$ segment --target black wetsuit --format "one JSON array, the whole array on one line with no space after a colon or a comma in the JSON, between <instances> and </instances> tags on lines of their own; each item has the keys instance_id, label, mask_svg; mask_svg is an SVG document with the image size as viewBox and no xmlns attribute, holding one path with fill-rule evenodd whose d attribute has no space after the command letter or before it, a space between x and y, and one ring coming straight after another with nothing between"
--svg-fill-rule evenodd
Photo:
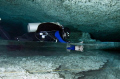
<instances>
[{"instance_id":1,"label":"black wetsuit","mask_svg":"<svg viewBox=\"0 0 120 79\"><path fill-rule=\"evenodd\" d=\"M3 39L7 40L11 40L24 41L38 41L43 38L39 37L41 38L37 37L36 38L36 34L38 34L42 31L48 31L52 33L48 33L53 35L50 35L46 36L45 41L55 41L54 38L55 38L54 33L55 31L59 31L61 38L62 38L63 31L62 26L56 25L58 24L50 23L43 23L39 25L37 31L36 32L32 32L24 34L21 36L16 37L13 39L11 39L9 34L2 29L2 27L0 27L0 34Z\"/></svg>"},{"instance_id":2,"label":"black wetsuit","mask_svg":"<svg viewBox=\"0 0 120 79\"><path fill-rule=\"evenodd\" d=\"M49 34L52 34L53 39L52 37L51 39L51 35L47 35L49 36L45 38L45 41L55 41L53 38L55 37L54 33L55 31L59 31L60 37L62 37L63 31L62 27L61 27L58 25L51 23L42 23L44 24L40 24L38 27L37 31L35 32L28 33L24 34L21 36L16 37L13 39L11 39L10 35L5 31L1 28L3 27L0 27L0 36L5 40L11 40L24 41L40 41L41 39L36 38L36 34L40 34L39 33L39 32L44 31L51 31L53 32ZM19 45L7 45L7 48L10 50L19 50L23 49L23 46ZM41 35L37 35L39 36Z\"/></svg>"},{"instance_id":3,"label":"black wetsuit","mask_svg":"<svg viewBox=\"0 0 120 79\"><path fill-rule=\"evenodd\" d=\"M63 28L62 26L52 23L43 23L39 25L38 28L36 32L39 33L41 31L59 31L60 33L60 35L63 39L62 34L64 33Z\"/></svg>"}]
</instances>

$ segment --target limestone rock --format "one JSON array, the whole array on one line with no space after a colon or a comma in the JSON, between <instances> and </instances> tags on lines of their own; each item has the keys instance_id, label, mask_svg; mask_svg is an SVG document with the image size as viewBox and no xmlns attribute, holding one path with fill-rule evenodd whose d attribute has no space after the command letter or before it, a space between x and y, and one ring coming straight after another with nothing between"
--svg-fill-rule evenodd
<instances>
[{"instance_id":1,"label":"limestone rock","mask_svg":"<svg viewBox=\"0 0 120 79\"><path fill-rule=\"evenodd\" d=\"M110 36L108 35L115 37L110 40L118 39L116 38L119 37L120 16L120 8L119 10L120 5L120 1L118 0L0 0L0 14L3 21L12 22L19 22L23 24L25 29L28 22L59 22L63 25L65 26L67 25L71 25L71 27L75 27L85 32L95 33L96 36L100 36L95 38L99 38L102 37L106 38ZM116 37L114 36L117 35Z\"/></svg>"}]
</instances>

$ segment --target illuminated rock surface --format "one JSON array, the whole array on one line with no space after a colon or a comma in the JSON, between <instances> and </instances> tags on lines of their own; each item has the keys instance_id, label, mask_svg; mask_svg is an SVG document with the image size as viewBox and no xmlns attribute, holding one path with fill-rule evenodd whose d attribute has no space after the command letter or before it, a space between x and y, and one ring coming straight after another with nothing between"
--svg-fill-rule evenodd
<instances>
[{"instance_id":1,"label":"illuminated rock surface","mask_svg":"<svg viewBox=\"0 0 120 79\"><path fill-rule=\"evenodd\" d=\"M28 50L12 51L8 51L3 48L4 49L0 49L1 50L0 55L0 79L38 79L42 78L43 79L80 79L92 79L96 78L101 79L107 78L105 79L117 79L120 77L119 74L120 66L119 61L119 54L109 53L111 52L98 51L94 51L84 50L84 52L73 52L75 51L68 52L64 51L64 52L57 48L51 51L43 50L44 51L32 50ZM44 53L49 53L47 54Z\"/></svg>"},{"instance_id":2,"label":"illuminated rock surface","mask_svg":"<svg viewBox=\"0 0 120 79\"><path fill-rule=\"evenodd\" d=\"M119 41L120 35L119 31L120 23L120 1L118 0L56 0L58 1L54 0L0 0L0 16L3 20L3 22L11 23L12 24L16 24L20 26L20 24L26 28L27 23L30 22L47 22L56 21L61 23L62 25L67 26L73 28L73 27L82 31L92 33L95 38L108 41ZM108 38L110 39L107 39Z\"/></svg>"},{"instance_id":3,"label":"illuminated rock surface","mask_svg":"<svg viewBox=\"0 0 120 79\"><path fill-rule=\"evenodd\" d=\"M24 78L35 79L41 79L39 78L46 79L71 79L69 78L73 79L75 76L75 74L85 71L86 72L92 70L98 70L104 66L107 62L107 58L104 57L99 55L93 56L86 56L79 53L77 55L77 53L75 54L71 52L71 54L66 53L68 52L62 52L64 53L58 52L61 53L60 56L52 56L53 51L49 51L50 54L51 52L51 56L40 56L40 54L37 55L39 56L32 56L39 52L40 53L39 51L17 51L9 52L9 54L7 54L7 51L3 51L5 52L1 52L0 63L0 70L1 74L0 75L1 79L9 79L7 78L16 79L14 78L20 79ZM22 56L17 56L18 53L19 55L20 53L25 54ZM31 56L25 56L27 55L31 54L29 53L35 53ZM76 76L76 78L83 76L83 75L79 74L81 75ZM44 51L43 53L45 53ZM15 54L16 52L17 54ZM8 55L5 55L6 54ZM64 55L65 54L67 55Z\"/></svg>"}]
</instances>

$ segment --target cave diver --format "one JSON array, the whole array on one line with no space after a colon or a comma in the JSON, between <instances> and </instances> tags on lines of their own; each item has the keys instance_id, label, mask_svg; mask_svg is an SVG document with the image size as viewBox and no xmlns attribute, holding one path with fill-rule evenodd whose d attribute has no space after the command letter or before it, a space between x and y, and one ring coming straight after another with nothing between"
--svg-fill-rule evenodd
<instances>
[{"instance_id":1,"label":"cave diver","mask_svg":"<svg viewBox=\"0 0 120 79\"><path fill-rule=\"evenodd\" d=\"M36 30L32 31L31 30L29 26L28 31L28 33L24 34L21 36L16 37L13 39L11 39L10 35L5 31L3 30L1 26L0 27L0 34L3 39L7 40L11 40L24 41L40 41L44 42L45 41L54 42L58 42L58 41L62 43L67 43L67 50L69 50L82 51L83 53L83 47L84 49L83 45L79 46L75 45L69 45L68 47L69 42L68 41L64 41L70 36L70 29L66 27L65 28L61 25L58 23L50 22L46 22L48 23L41 23L38 25ZM82 41L81 44L83 43Z\"/></svg>"},{"instance_id":2,"label":"cave diver","mask_svg":"<svg viewBox=\"0 0 120 79\"><path fill-rule=\"evenodd\" d=\"M61 25L60 24L51 22L52 23L48 22L46 23L42 23L38 25L37 30L31 32L30 30L30 26L28 27L29 29L29 33L27 33L21 36L16 37L15 39L19 41L25 41L23 40L30 41L42 41L45 42L43 41L54 42L58 42L58 41L62 43L66 43L66 41L65 40L69 37L70 33L70 32L69 28L65 27L65 28Z\"/></svg>"},{"instance_id":3,"label":"cave diver","mask_svg":"<svg viewBox=\"0 0 120 79\"><path fill-rule=\"evenodd\" d=\"M30 30L31 30L29 26L29 30L28 28L29 32L24 34L21 36L16 37L13 39L11 39L9 34L5 31L3 30L1 26L0 27L0 34L3 39L7 40L11 40L24 41L40 41L45 42L43 41L52 42L58 42L58 41L62 43L67 43L67 41L64 41L69 37L70 33L70 29L66 27L65 28L61 25L58 23L52 22L49 22L45 23L41 23L38 25L36 30L31 32Z\"/></svg>"}]
</instances>

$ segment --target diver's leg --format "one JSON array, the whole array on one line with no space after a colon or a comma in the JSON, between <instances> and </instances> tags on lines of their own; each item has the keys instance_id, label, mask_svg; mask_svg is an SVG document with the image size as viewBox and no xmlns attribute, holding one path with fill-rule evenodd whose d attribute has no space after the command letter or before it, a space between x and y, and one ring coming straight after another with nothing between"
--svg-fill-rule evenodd
<instances>
[{"instance_id":1,"label":"diver's leg","mask_svg":"<svg viewBox=\"0 0 120 79\"><path fill-rule=\"evenodd\" d=\"M1 26L0 27L0 35L3 39L8 40L10 40L11 39L9 34L3 30Z\"/></svg>"}]
</instances>

